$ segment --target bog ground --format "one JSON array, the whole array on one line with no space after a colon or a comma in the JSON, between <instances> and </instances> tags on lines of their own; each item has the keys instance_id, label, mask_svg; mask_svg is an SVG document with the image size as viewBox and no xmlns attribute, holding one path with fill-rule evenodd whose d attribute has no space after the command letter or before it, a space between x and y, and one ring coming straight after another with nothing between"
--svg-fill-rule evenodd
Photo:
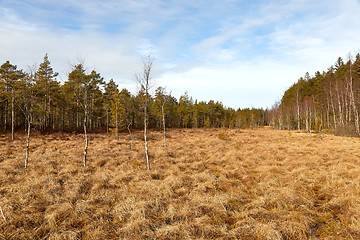
<instances>
[{"instance_id":1,"label":"bog ground","mask_svg":"<svg viewBox=\"0 0 360 240\"><path fill-rule=\"evenodd\" d=\"M346 138L327 135L313 135L291 131L277 131L264 128L255 130L227 130L219 129L197 130L171 130L168 134L168 147L163 149L161 132L151 132L149 143L152 171L146 171L141 131L134 134L133 151L129 149L128 135L121 135L119 141L104 135L93 135L90 143L88 157L88 168L83 172L82 157L84 144L83 135L60 135L34 136L31 140L29 167L26 172L23 168L25 153L25 137L20 135L12 144L4 134L0 139L0 205L2 212L0 216L0 239L360 239L360 143L358 138Z\"/></svg>"}]
</instances>

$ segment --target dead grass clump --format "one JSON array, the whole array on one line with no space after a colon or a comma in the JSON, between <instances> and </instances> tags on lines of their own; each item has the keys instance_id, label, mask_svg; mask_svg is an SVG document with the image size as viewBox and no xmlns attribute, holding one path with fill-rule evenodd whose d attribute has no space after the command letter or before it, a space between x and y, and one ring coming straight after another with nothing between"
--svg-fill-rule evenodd
<instances>
[{"instance_id":1,"label":"dead grass clump","mask_svg":"<svg viewBox=\"0 0 360 240\"><path fill-rule=\"evenodd\" d=\"M155 239L182 239L186 240L188 239L192 239L187 226L185 226L181 224L170 224L172 225L167 225L163 226L157 230L154 236Z\"/></svg>"},{"instance_id":2,"label":"dead grass clump","mask_svg":"<svg viewBox=\"0 0 360 240\"><path fill-rule=\"evenodd\" d=\"M225 141L231 141L231 138L229 134L225 131L220 133L219 132L218 137L219 139Z\"/></svg>"},{"instance_id":3,"label":"dead grass clump","mask_svg":"<svg viewBox=\"0 0 360 240\"><path fill-rule=\"evenodd\" d=\"M44 214L44 218L50 228L55 229L60 225L64 224L67 220L72 218L71 215L73 214L74 210L72 204L65 202L66 203L56 204L52 205L47 208Z\"/></svg>"}]
</instances>

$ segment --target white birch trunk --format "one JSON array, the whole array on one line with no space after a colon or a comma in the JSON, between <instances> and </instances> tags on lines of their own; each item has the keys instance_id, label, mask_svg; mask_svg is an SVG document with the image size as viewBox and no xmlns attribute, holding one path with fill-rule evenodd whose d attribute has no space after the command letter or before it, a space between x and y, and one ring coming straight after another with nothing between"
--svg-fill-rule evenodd
<instances>
[{"instance_id":1,"label":"white birch trunk","mask_svg":"<svg viewBox=\"0 0 360 240\"><path fill-rule=\"evenodd\" d=\"M359 119L359 115L357 107L355 103L355 99L353 91L353 87L352 70L352 65L350 65L350 81L349 85L350 91L350 102L352 106L354 114L355 126L356 132L359 136L360 134Z\"/></svg>"},{"instance_id":2,"label":"white birch trunk","mask_svg":"<svg viewBox=\"0 0 360 240\"><path fill-rule=\"evenodd\" d=\"M343 126L344 125L343 112L341 101L341 96L340 96L337 82L336 81L336 85L337 101L339 114L339 118L340 124Z\"/></svg>"},{"instance_id":3,"label":"white birch trunk","mask_svg":"<svg viewBox=\"0 0 360 240\"><path fill-rule=\"evenodd\" d=\"M132 147L132 133L130 128L131 124L131 121L127 126L127 127L129 134L129 139L130 137L129 141L130 139L129 144L130 150L134 149Z\"/></svg>"},{"instance_id":4,"label":"white birch trunk","mask_svg":"<svg viewBox=\"0 0 360 240\"><path fill-rule=\"evenodd\" d=\"M115 114L116 112L115 117L115 126L116 124L115 129L115 139L118 139L118 135L119 129L118 124L119 126L118 121L118 99L116 99L115 102Z\"/></svg>"},{"instance_id":5,"label":"white birch trunk","mask_svg":"<svg viewBox=\"0 0 360 240\"><path fill-rule=\"evenodd\" d=\"M149 158L148 147L147 136L148 118L149 90L151 88L150 84L151 78L152 62L151 55L149 55L144 63L143 75L139 76L137 76L137 80L141 87L144 91L145 98L144 107L144 142L145 154L147 170L151 170L151 163Z\"/></svg>"},{"instance_id":6,"label":"white birch trunk","mask_svg":"<svg viewBox=\"0 0 360 240\"><path fill-rule=\"evenodd\" d=\"M83 165L84 169L86 169L87 164L87 160L88 142L87 125L87 114L88 116L87 109L87 90L85 90L84 103L84 128L85 146L84 150Z\"/></svg>"},{"instance_id":7,"label":"white birch trunk","mask_svg":"<svg viewBox=\"0 0 360 240\"><path fill-rule=\"evenodd\" d=\"M326 114L326 118L327 128L330 128L330 105L328 97L327 99L327 105Z\"/></svg>"},{"instance_id":8,"label":"white birch trunk","mask_svg":"<svg viewBox=\"0 0 360 240\"><path fill-rule=\"evenodd\" d=\"M109 133L109 111L107 106L106 108L106 130L107 136Z\"/></svg>"},{"instance_id":9,"label":"white birch trunk","mask_svg":"<svg viewBox=\"0 0 360 240\"><path fill-rule=\"evenodd\" d=\"M335 109L335 108L332 95L331 84L330 87L330 99L332 107L333 115L334 126L334 130L336 130L337 126L336 114Z\"/></svg>"},{"instance_id":10,"label":"white birch trunk","mask_svg":"<svg viewBox=\"0 0 360 240\"><path fill-rule=\"evenodd\" d=\"M297 89L297 127L299 132L301 130L300 121L300 113L299 98L299 89Z\"/></svg>"},{"instance_id":11,"label":"white birch trunk","mask_svg":"<svg viewBox=\"0 0 360 240\"><path fill-rule=\"evenodd\" d=\"M311 107L309 107L309 133L311 133L312 129L312 114Z\"/></svg>"},{"instance_id":12,"label":"white birch trunk","mask_svg":"<svg viewBox=\"0 0 360 240\"><path fill-rule=\"evenodd\" d=\"M13 142L14 138L14 124L15 118L14 120L15 116L14 105L15 100L14 97L15 99L14 93L15 95L14 90L13 88L12 90L12 94L11 109L12 113L11 114L12 118L11 123L11 139Z\"/></svg>"},{"instance_id":13,"label":"white birch trunk","mask_svg":"<svg viewBox=\"0 0 360 240\"><path fill-rule=\"evenodd\" d=\"M28 124L27 129L26 145L25 162L24 167L26 170L28 165L29 153L30 139L31 123L31 115L30 117L28 114L27 119Z\"/></svg>"},{"instance_id":14,"label":"white birch trunk","mask_svg":"<svg viewBox=\"0 0 360 240\"><path fill-rule=\"evenodd\" d=\"M87 163L87 159L88 143L88 138L87 131L86 122L87 124L86 118L86 114L84 117L84 128L85 144L84 153L83 162L83 166L85 170Z\"/></svg>"},{"instance_id":15,"label":"white birch trunk","mask_svg":"<svg viewBox=\"0 0 360 240\"><path fill-rule=\"evenodd\" d=\"M151 166L149 157L148 153L148 149L147 134L147 106L148 102L147 97L147 87L146 90L146 97L144 111L144 140L145 154L146 160L147 170L150 170Z\"/></svg>"},{"instance_id":16,"label":"white birch trunk","mask_svg":"<svg viewBox=\"0 0 360 240\"><path fill-rule=\"evenodd\" d=\"M161 108L162 112L162 116L163 130L163 145L165 149L166 147L166 125L165 118L165 114L164 109L165 101L164 99L164 103L163 103Z\"/></svg>"},{"instance_id":17,"label":"white birch trunk","mask_svg":"<svg viewBox=\"0 0 360 240\"><path fill-rule=\"evenodd\" d=\"M309 111L307 105L306 108L306 117L305 121L306 119L305 123L306 131L309 132Z\"/></svg>"}]
</instances>

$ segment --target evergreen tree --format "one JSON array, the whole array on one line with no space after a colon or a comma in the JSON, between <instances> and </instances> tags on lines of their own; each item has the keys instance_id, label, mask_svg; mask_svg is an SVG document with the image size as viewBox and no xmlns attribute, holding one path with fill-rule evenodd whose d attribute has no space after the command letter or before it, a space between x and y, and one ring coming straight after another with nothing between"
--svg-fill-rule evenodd
<instances>
[{"instance_id":1,"label":"evergreen tree","mask_svg":"<svg viewBox=\"0 0 360 240\"><path fill-rule=\"evenodd\" d=\"M4 132L11 126L11 133L12 140L14 140L15 124L16 124L15 119L15 114L17 102L17 98L19 91L19 84L22 78L26 77L22 70L18 70L16 65L12 65L9 61L7 61L0 66L0 80L2 88L2 93L4 108L4 115L3 120Z\"/></svg>"},{"instance_id":2,"label":"evergreen tree","mask_svg":"<svg viewBox=\"0 0 360 240\"><path fill-rule=\"evenodd\" d=\"M111 102L113 98L115 91L118 91L118 87L115 83L113 79L112 79L107 83L105 85L105 90L103 96L103 105L105 110L106 126L106 131L108 134L110 119L112 118L110 109L111 107Z\"/></svg>"},{"instance_id":3,"label":"evergreen tree","mask_svg":"<svg viewBox=\"0 0 360 240\"><path fill-rule=\"evenodd\" d=\"M185 92L184 95L180 96L179 103L178 111L180 120L179 118L180 123L179 125L185 128L191 127L192 113L193 100L189 97L187 92Z\"/></svg>"},{"instance_id":4,"label":"evergreen tree","mask_svg":"<svg viewBox=\"0 0 360 240\"><path fill-rule=\"evenodd\" d=\"M59 73L54 72L52 67L51 67L49 59L47 54L46 54L43 61L40 65L38 69L35 74L35 78L34 93L37 96L39 104L43 105L42 106L41 111L41 126L40 126L43 131L46 131L50 129L55 130L56 117L56 113L58 109L58 105L60 92L60 83L56 79Z\"/></svg>"}]
</instances>

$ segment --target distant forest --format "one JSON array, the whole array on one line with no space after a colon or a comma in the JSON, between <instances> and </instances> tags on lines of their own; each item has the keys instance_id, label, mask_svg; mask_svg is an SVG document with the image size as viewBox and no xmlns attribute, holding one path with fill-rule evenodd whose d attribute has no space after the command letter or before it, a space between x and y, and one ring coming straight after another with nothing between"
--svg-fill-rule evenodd
<instances>
[{"instance_id":1,"label":"distant forest","mask_svg":"<svg viewBox=\"0 0 360 240\"><path fill-rule=\"evenodd\" d=\"M334 65L329 67L326 71L321 72L317 71L313 77L308 72L285 92L280 102L276 103L274 107L269 112L269 123L273 126L280 129L291 129L302 130L310 132L320 132L322 131L333 132L337 135L359 136L359 118L360 96L360 54L358 53L354 58L349 54L348 58L345 63L341 56L337 60Z\"/></svg>"},{"instance_id":2,"label":"distant forest","mask_svg":"<svg viewBox=\"0 0 360 240\"><path fill-rule=\"evenodd\" d=\"M103 132L115 134L132 129L142 129L144 125L144 99L150 99L147 105L148 121L148 127L155 129L162 129L164 121L167 128L254 128L269 125L279 129L297 130L311 132L332 132L338 135L360 136L359 121L360 93L360 53L353 58L349 55L346 63L340 56L333 66L322 72L317 71L313 77L308 72L289 88L284 94L280 102L275 103L271 109L258 109L254 108L234 109L225 106L220 102L211 100L207 102L194 100L186 91L178 100L165 88L160 86L154 89L155 94L146 98L144 89L139 86L139 91L132 95L126 88L120 89L113 79L106 82L100 74L94 70L88 71L83 64L74 65L68 74L64 84L57 80L58 74L54 71L46 53L42 62L37 69L25 71L7 61L0 66L0 133L26 131L28 125L39 133L64 132L81 133L85 124L89 132Z\"/></svg>"},{"instance_id":3,"label":"distant forest","mask_svg":"<svg viewBox=\"0 0 360 240\"><path fill-rule=\"evenodd\" d=\"M85 124L89 132L104 132L116 134L121 131L128 131L128 128L135 129L142 129L144 125L144 111L145 91L140 87L138 92L132 94L126 89L120 89L112 79L106 82L100 74L94 70L88 71L83 64L74 65L67 76L67 80L63 83L57 80L58 75L53 69L46 53L42 62L37 69L26 71L19 69L14 64L7 61L0 66L0 132L6 133L11 132L25 132L28 126L40 133L64 132L81 133ZM267 110L261 109L234 109L226 107L220 102L214 101L203 102L195 100L186 92L178 99L173 96L163 87L156 87L154 96L148 96L148 126L154 129L161 128L164 121L167 128L202 128L206 127L221 128L254 128L268 124Z\"/></svg>"}]
</instances>

